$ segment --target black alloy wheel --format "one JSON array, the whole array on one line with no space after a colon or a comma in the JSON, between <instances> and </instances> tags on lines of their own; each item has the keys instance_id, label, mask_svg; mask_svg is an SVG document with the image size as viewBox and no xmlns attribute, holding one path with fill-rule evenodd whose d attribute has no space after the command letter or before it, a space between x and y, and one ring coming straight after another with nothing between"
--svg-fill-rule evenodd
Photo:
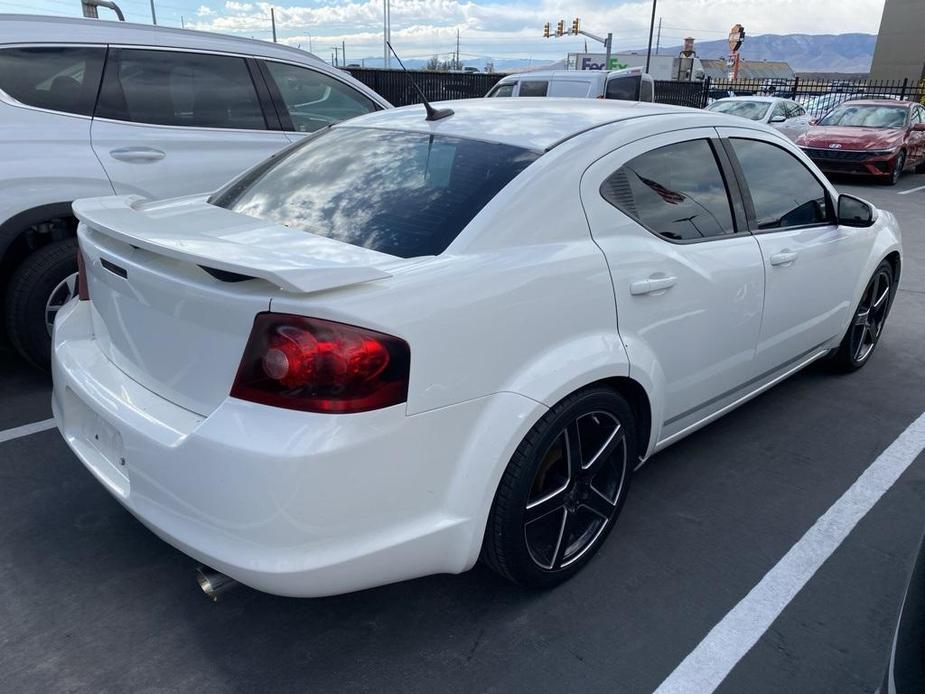
<instances>
[{"instance_id":1,"label":"black alloy wheel","mask_svg":"<svg viewBox=\"0 0 925 694\"><path fill-rule=\"evenodd\" d=\"M632 410L623 398L610 389L594 388L574 394L552 409L536 424L515 453L498 489L486 532L483 557L492 568L517 583L540 587L555 585L575 574L595 553L612 527L625 499L637 454Z\"/></svg>"},{"instance_id":2,"label":"black alloy wheel","mask_svg":"<svg viewBox=\"0 0 925 694\"><path fill-rule=\"evenodd\" d=\"M835 357L837 364L845 370L852 371L862 367L869 359L876 347L882 334L895 291L892 267L885 261L880 264L866 287L852 320Z\"/></svg>"}]
</instances>

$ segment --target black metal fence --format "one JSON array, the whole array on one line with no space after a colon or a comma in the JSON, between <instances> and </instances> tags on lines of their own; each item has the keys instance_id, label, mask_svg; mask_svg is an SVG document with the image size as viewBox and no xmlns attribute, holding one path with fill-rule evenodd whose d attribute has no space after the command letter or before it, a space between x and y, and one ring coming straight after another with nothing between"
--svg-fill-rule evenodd
<instances>
[{"instance_id":1,"label":"black metal fence","mask_svg":"<svg viewBox=\"0 0 925 694\"><path fill-rule=\"evenodd\" d=\"M344 68L351 75L371 88L395 106L403 106L422 102L412 83L412 77L430 101L483 97L504 75L493 73L459 72L410 71L378 69L356 68Z\"/></svg>"},{"instance_id":2,"label":"black metal fence","mask_svg":"<svg viewBox=\"0 0 925 694\"><path fill-rule=\"evenodd\" d=\"M881 81L790 79L772 79L712 80L708 78L701 82L655 81L655 102L698 108L704 108L714 100L730 96L770 95L793 99L801 103L810 115L817 117L846 100L864 98L887 98L908 100L925 103L925 80L918 82L907 80ZM436 101L454 99L482 97L504 76L498 73L410 71L358 68L345 68L346 71L381 95L396 107L420 102L420 98L413 85L411 79L418 84L429 100Z\"/></svg>"},{"instance_id":3,"label":"black metal fence","mask_svg":"<svg viewBox=\"0 0 925 694\"><path fill-rule=\"evenodd\" d=\"M925 103L925 81L919 82L907 80L863 80L811 80L798 77L790 80L780 79L721 80L704 80L703 87L705 92L704 105L716 99L733 96L769 95L792 99L802 104L810 115L819 117L846 100L868 98L882 98L907 100Z\"/></svg>"}]
</instances>

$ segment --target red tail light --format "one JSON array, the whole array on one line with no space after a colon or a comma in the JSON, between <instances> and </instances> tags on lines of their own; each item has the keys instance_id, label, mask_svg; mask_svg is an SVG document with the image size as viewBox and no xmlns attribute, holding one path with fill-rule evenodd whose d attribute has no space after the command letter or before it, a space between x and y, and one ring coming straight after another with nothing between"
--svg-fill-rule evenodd
<instances>
[{"instance_id":1,"label":"red tail light","mask_svg":"<svg viewBox=\"0 0 925 694\"><path fill-rule=\"evenodd\" d=\"M236 398L284 408L324 413L354 413L382 408L406 401L410 366L410 352L406 341L381 333L332 321L285 314L263 313L257 315L230 394Z\"/></svg>"},{"instance_id":2,"label":"red tail light","mask_svg":"<svg viewBox=\"0 0 925 694\"><path fill-rule=\"evenodd\" d=\"M81 251L78 248L77 255L78 276L77 287L79 300L85 301L90 299L84 259Z\"/></svg>"}]
</instances>

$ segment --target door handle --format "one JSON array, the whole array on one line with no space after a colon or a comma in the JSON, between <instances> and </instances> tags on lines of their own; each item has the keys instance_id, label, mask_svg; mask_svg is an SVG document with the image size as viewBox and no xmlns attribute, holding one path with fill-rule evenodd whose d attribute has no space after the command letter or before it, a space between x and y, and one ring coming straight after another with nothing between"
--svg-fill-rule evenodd
<instances>
[{"instance_id":1,"label":"door handle","mask_svg":"<svg viewBox=\"0 0 925 694\"><path fill-rule=\"evenodd\" d=\"M630 283L630 293L633 295L640 295L651 294L664 291L675 285L677 278L672 276L662 276L660 277L651 277L647 279L634 281Z\"/></svg>"},{"instance_id":2,"label":"door handle","mask_svg":"<svg viewBox=\"0 0 925 694\"><path fill-rule=\"evenodd\" d=\"M769 262L773 266L788 266L794 262L798 255L798 253L794 251L790 251L789 249L785 249L770 256Z\"/></svg>"},{"instance_id":3,"label":"door handle","mask_svg":"<svg viewBox=\"0 0 925 694\"><path fill-rule=\"evenodd\" d=\"M149 147L126 147L115 149L110 151L110 156L115 159L128 162L152 162L162 160L166 155L163 151Z\"/></svg>"}]
</instances>

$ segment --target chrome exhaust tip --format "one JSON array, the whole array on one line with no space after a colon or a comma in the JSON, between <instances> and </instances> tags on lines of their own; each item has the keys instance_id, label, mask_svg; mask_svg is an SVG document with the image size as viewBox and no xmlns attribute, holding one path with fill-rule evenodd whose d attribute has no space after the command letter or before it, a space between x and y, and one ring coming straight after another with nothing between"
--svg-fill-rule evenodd
<instances>
[{"instance_id":1,"label":"chrome exhaust tip","mask_svg":"<svg viewBox=\"0 0 925 694\"><path fill-rule=\"evenodd\" d=\"M215 602L219 600L222 594L238 586L238 582L232 578L226 575L205 566L199 566L195 571L195 575L197 583L205 595Z\"/></svg>"}]
</instances>

